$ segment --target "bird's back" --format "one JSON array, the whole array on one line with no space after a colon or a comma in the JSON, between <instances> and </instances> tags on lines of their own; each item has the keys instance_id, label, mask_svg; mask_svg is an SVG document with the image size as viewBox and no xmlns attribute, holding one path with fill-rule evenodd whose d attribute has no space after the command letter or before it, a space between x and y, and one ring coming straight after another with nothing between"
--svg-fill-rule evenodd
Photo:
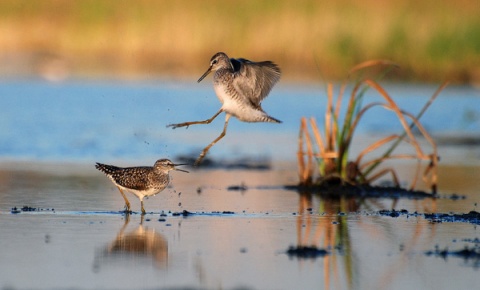
<instances>
[{"instance_id":1,"label":"bird's back","mask_svg":"<svg viewBox=\"0 0 480 290\"><path fill-rule=\"evenodd\" d=\"M262 100L266 98L275 84L279 81L281 74L279 67L271 61L254 62L244 59L231 59L232 66L234 70L234 76L232 84L236 91L240 94L253 105L259 106Z\"/></svg>"},{"instance_id":2,"label":"bird's back","mask_svg":"<svg viewBox=\"0 0 480 290\"><path fill-rule=\"evenodd\" d=\"M139 190L147 190L150 186L149 177L152 167L134 167L124 168L98 163L96 165L97 169L105 173L112 181L118 185L128 189Z\"/></svg>"}]
</instances>

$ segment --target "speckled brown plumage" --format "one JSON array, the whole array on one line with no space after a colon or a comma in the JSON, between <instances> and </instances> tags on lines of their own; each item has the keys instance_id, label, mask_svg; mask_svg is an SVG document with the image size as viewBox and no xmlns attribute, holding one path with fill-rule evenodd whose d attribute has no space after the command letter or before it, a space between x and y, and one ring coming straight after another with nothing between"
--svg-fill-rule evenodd
<instances>
[{"instance_id":1,"label":"speckled brown plumage","mask_svg":"<svg viewBox=\"0 0 480 290\"><path fill-rule=\"evenodd\" d=\"M144 215L143 198L146 196L153 196L159 193L168 185L170 180L169 175L169 171L174 170L188 172L174 167L182 164L175 164L167 159L161 159L156 161L155 165L152 167L145 166L137 167L130 167L124 168L100 163L96 163L96 168L106 174L117 187L124 198L126 205L126 211L130 211L130 204L123 191L124 190L131 192L140 199L142 212Z\"/></svg>"}]
</instances>

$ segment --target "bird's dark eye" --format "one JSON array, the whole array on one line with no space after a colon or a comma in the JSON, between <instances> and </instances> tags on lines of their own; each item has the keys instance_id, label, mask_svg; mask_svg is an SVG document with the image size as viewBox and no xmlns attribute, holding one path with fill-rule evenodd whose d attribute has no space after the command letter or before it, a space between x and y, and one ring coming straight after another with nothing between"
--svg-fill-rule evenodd
<instances>
[{"instance_id":1,"label":"bird's dark eye","mask_svg":"<svg viewBox=\"0 0 480 290\"><path fill-rule=\"evenodd\" d=\"M212 65L217 64L218 60L216 59L212 61Z\"/></svg>"}]
</instances>

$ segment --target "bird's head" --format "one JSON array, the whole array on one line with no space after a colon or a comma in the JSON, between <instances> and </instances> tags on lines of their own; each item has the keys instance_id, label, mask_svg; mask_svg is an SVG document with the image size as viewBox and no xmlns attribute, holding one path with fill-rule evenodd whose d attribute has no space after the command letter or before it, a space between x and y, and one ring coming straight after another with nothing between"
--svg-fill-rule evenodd
<instances>
[{"instance_id":1,"label":"bird's head","mask_svg":"<svg viewBox=\"0 0 480 290\"><path fill-rule=\"evenodd\" d=\"M213 71L213 72L216 71L221 68L228 68L232 67L232 65L229 58L226 54L222 52L218 52L212 57L210 61L210 65L206 72L201 76L197 82L199 82L203 80L209 73Z\"/></svg>"},{"instance_id":2,"label":"bird's head","mask_svg":"<svg viewBox=\"0 0 480 290\"><path fill-rule=\"evenodd\" d=\"M175 164L171 161L168 159L160 159L156 161L154 166L155 170L164 171L168 171L166 172L173 170L185 172L189 173L188 172L188 171L181 169L175 167L177 166L186 165L188 164Z\"/></svg>"}]
</instances>

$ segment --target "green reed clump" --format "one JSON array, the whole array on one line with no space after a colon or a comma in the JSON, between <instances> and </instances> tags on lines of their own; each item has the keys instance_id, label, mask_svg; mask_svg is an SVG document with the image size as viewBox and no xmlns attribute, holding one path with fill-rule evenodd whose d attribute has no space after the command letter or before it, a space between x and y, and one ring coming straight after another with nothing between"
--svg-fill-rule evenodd
<instances>
[{"instance_id":1,"label":"green reed clump","mask_svg":"<svg viewBox=\"0 0 480 290\"><path fill-rule=\"evenodd\" d=\"M314 183L320 183L329 182L333 179L350 184L368 184L387 174L391 174L394 183L399 187L399 181L394 168L385 168L378 170L378 166L388 160L403 159L415 160L417 163L416 174L410 185L410 189L414 189L423 163L427 163L422 178L430 185L432 192L436 192L438 155L436 144L418 120L446 85L446 82L435 93L428 102L416 116L401 109L390 96L387 91L374 80L367 78L360 78L355 83L346 104L342 103L346 87L346 81L341 87L336 100L333 95L333 85L328 83L327 92L328 99L325 115L325 127L322 133L313 117L308 121L305 117L301 120L298 155L300 183L307 185ZM391 134L370 144L357 157L352 160L349 154L354 134L363 116L374 107L380 107L393 112L404 129L400 134ZM396 65L388 61L367 61L353 68L349 74L353 74L368 67L381 65L391 68ZM376 90L381 101L364 104L363 99L365 92L370 89ZM415 127L430 145L431 153L426 153L413 132ZM399 143L405 143L412 147L415 153L395 153ZM379 157L364 161L366 154L388 147ZM315 163L312 161L316 157L318 168L318 177L314 180ZM345 116L341 120L340 111L343 105L347 105ZM308 128L308 122L311 128L316 145L315 151L313 141Z\"/></svg>"}]
</instances>

